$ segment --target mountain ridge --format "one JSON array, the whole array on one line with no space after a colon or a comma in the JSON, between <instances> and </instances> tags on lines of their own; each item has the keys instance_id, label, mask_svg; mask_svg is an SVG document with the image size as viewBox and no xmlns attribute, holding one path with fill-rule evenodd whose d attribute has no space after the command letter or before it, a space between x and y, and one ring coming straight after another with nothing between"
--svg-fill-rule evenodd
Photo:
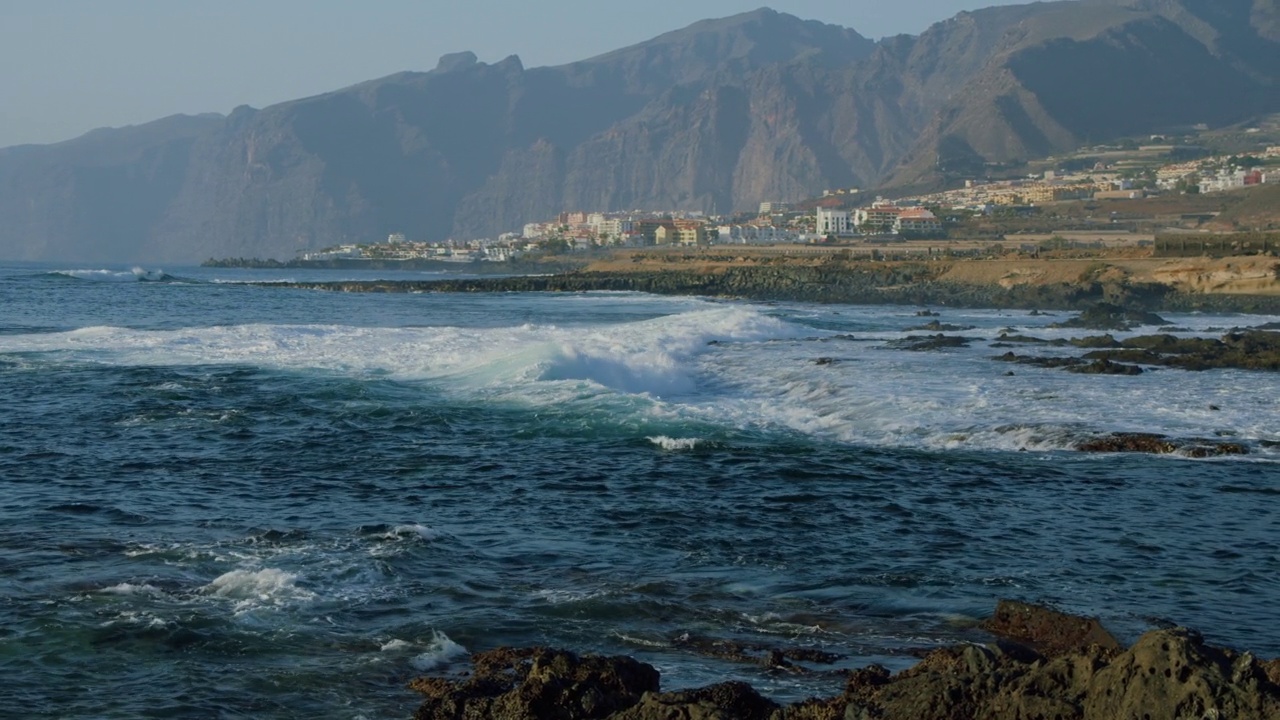
<instances>
[{"instance_id":1,"label":"mountain ridge","mask_svg":"<svg viewBox=\"0 0 1280 720\"><path fill-rule=\"evenodd\" d=\"M1280 16L1271 0L1081 0L995 7L956 15L915 36L896 36L873 42L852 30L762 9L688 26L618 50L563 65L527 68L516 55L488 64L469 52L448 54L431 71L399 73L256 110L243 105L227 115L177 116L130 128L96 131L60 144L0 149L0 258L190 261L212 256L292 257L296 252L344 242L376 240L394 231L429 240L490 236L569 209L622 210L641 207L728 213L763 201L809 197L828 187L937 186L991 162L1035 157L1168 124L1227 123L1280 108Z\"/></svg>"}]
</instances>

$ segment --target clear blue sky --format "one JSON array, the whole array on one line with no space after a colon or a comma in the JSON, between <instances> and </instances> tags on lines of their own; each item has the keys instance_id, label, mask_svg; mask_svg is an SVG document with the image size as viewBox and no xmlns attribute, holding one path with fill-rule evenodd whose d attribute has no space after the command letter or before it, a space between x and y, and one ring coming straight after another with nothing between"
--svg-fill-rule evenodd
<instances>
[{"instance_id":1,"label":"clear blue sky","mask_svg":"<svg viewBox=\"0 0 1280 720\"><path fill-rule=\"evenodd\" d=\"M851 27L873 39L904 32L915 34L961 10L1013 2L1009 0L701 0L349 0L0 0L0 146L61 141L98 127L134 124L177 113L226 112L243 103L257 107L315 94L404 70L430 70L441 54L471 49L486 63L517 53L528 67L565 63L629 45L702 19L731 15L765 5L801 17Z\"/></svg>"}]
</instances>

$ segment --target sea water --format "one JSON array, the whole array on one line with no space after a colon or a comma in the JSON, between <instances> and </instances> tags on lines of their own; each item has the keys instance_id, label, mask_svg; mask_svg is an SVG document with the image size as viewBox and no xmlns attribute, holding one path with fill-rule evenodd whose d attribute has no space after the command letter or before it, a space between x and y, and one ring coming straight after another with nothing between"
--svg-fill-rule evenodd
<instances>
[{"instance_id":1,"label":"sea water","mask_svg":"<svg viewBox=\"0 0 1280 720\"><path fill-rule=\"evenodd\" d=\"M258 280L425 279L430 273L389 273L103 268L66 265L0 267L0 716L408 718L417 702L405 683L421 673L460 671L470 651L533 643L636 657L661 669L666 689L741 678L781 701L840 691L839 675L779 673L700 656L678 640L685 635L828 650L845 656L836 669L876 662L902 669L931 647L979 638L971 626L1002 598L1019 598L1101 617L1124 641L1166 623L1191 624L1213 642L1280 656L1280 411L1280 374L1162 369L1134 377L1088 376L992 361L1002 331L1060 339L1085 333L1047 328L1066 314L932 308L973 342L966 348L917 353L886 346L925 322L917 308L758 303L635 294L342 294L246 284ZM1118 430L1243 442L1250 455L1218 459L1084 454L1071 449L1080 440ZM1169 315L1179 334L1206 337L1279 319L1260 316Z\"/></svg>"}]
</instances>

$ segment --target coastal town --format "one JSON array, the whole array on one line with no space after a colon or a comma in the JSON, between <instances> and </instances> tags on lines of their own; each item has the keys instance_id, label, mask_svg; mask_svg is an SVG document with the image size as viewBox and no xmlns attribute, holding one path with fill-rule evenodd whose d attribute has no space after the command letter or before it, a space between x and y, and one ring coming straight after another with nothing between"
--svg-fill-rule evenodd
<instances>
[{"instance_id":1,"label":"coastal town","mask_svg":"<svg viewBox=\"0 0 1280 720\"><path fill-rule=\"evenodd\" d=\"M1251 155L1206 155L1197 147L1172 144L1150 144L1127 149L1094 148L1094 156L1119 155L1114 162L1097 161L1085 168L1068 162L1027 177L993 180L964 179L961 187L939 192L888 199L883 197L867 198L858 188L828 189L821 197L797 202L762 202L756 211L724 216L682 211L568 212L492 238L427 242L392 233L383 242L351 243L299 254L302 262L359 261L434 261L454 263L507 262L532 252L564 254L604 248L697 247L712 245L841 245L949 238L958 222L967 218L1038 213L1057 204L1080 201L1137 200L1168 195L1206 195L1280 183L1280 145Z\"/></svg>"}]
</instances>

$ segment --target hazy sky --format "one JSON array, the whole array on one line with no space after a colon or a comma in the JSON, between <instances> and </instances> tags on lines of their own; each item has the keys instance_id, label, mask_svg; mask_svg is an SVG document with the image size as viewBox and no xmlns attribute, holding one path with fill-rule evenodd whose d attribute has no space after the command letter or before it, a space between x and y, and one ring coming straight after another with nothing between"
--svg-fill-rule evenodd
<instances>
[{"instance_id":1,"label":"hazy sky","mask_svg":"<svg viewBox=\"0 0 1280 720\"><path fill-rule=\"evenodd\" d=\"M762 0L364 0L0 0L0 146L63 141L97 127L135 124L177 113L226 112L243 103L257 107L315 94L404 70L430 70L441 54L471 49L486 63L517 53L528 67L569 62L632 44L705 18L726 16L760 7ZM1013 2L1007 0L775 0L767 6L802 17L851 27L874 39L903 32L914 33L961 10Z\"/></svg>"}]
</instances>

